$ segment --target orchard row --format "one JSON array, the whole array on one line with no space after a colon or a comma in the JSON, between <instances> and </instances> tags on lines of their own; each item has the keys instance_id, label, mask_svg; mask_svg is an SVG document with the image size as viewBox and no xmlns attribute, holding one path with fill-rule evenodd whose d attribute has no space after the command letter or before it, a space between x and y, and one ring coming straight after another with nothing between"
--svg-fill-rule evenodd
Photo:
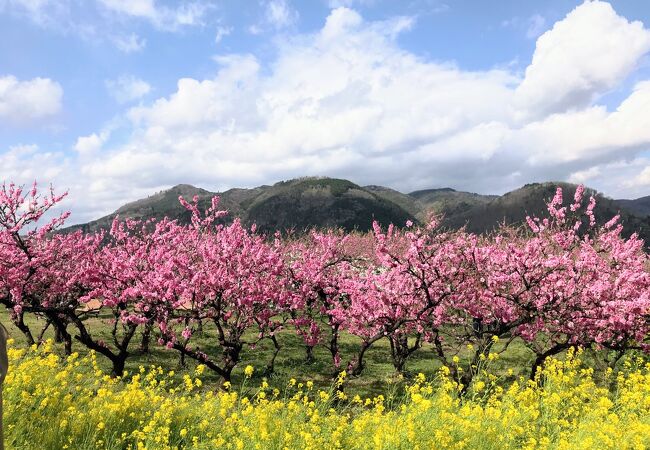
<instances>
[{"instance_id":1,"label":"orchard row","mask_svg":"<svg viewBox=\"0 0 650 450\"><path fill-rule=\"evenodd\" d=\"M292 330L303 339L307 358L313 358L313 348L322 345L330 351L333 373L344 369L356 377L364 370L364 355L378 340L389 340L394 368L402 372L410 355L425 345L433 349L432 355L452 370L452 376L468 387L475 370L501 340L500 351L506 351L511 340L519 338L536 354L531 373L548 357L574 346L604 348L617 357L631 349L650 350L647 340L650 326L650 277L648 255L637 235L624 239L618 216L599 226L594 216L595 198L583 199L584 189L579 186L572 201L564 206L561 188L549 203L547 218L527 218L527 226L502 227L488 236L441 229L435 216L424 228L408 222L404 228L374 226L374 232L364 234L317 230L299 237L263 236L235 221L224 225L216 196L207 211L199 211L198 200L178 200L193 216L190 225L167 219L156 221L115 220L109 233L57 232L69 214L43 221L64 196L8 184L0 188L0 300L29 343L38 343L43 335L26 324L26 314L44 319L71 352L73 339L110 360L114 376L122 374L134 340L142 338L145 348L151 341L197 361L229 381L244 348L268 339L276 348L267 368L271 372L280 347L277 336L279 330ZM361 338L356 355L342 362L338 346L342 332ZM111 340L100 339L88 320L99 315L112 317ZM215 340L208 354L195 345L198 335ZM465 370L461 369L457 355L460 348L472 350Z\"/></svg>"}]
</instances>

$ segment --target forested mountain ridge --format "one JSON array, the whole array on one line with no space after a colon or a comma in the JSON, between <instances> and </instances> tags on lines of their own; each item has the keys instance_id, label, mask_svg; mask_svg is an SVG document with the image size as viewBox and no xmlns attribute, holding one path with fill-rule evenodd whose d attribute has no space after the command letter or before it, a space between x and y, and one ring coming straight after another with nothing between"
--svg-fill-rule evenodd
<instances>
[{"instance_id":1,"label":"forested mountain ridge","mask_svg":"<svg viewBox=\"0 0 650 450\"><path fill-rule=\"evenodd\" d=\"M563 187L566 202L573 197L576 185L560 182L532 183L500 196L457 191L450 188L427 189L404 193L378 185L360 186L348 180L322 177L305 177L247 189L237 188L218 193L185 184L178 185L145 198L125 204L113 213L85 224L70 226L67 230L81 229L88 231L109 228L114 217L142 219L169 217L184 222L189 221L190 215L178 202L179 195L189 199L197 195L200 207L207 207L214 195L220 196L220 207L229 211L228 220L238 217L246 224L255 224L264 232L292 230L300 232L306 229L335 227L350 230L368 231L374 219L385 225L392 223L401 227L407 220L422 224L431 213L444 216L443 225L455 229L466 225L469 231L480 233L492 231L500 223L516 224L524 221L527 215L544 216L547 203L553 196L557 186ZM597 196L596 217L603 222L620 212L627 234L637 232L650 243L650 196L634 200L612 200L588 188L588 193Z\"/></svg>"}]
</instances>

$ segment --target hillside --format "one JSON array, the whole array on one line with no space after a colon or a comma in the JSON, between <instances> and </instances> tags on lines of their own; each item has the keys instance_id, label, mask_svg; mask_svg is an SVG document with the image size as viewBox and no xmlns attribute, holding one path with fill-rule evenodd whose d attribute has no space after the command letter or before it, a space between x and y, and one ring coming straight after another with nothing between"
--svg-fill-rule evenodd
<instances>
[{"instance_id":1,"label":"hillside","mask_svg":"<svg viewBox=\"0 0 650 450\"><path fill-rule=\"evenodd\" d=\"M473 193L459 191L449 188L442 188L438 189L429 189L412 192L408 195L418 200L426 211L450 217L463 213L475 207L487 204L498 197L494 195L484 195Z\"/></svg>"},{"instance_id":2,"label":"hillside","mask_svg":"<svg viewBox=\"0 0 650 450\"><path fill-rule=\"evenodd\" d=\"M409 220L417 221L416 214L419 208L406 210L398 204L372 190L361 187L349 181L322 177L308 177L276 183L272 186L262 186L250 189L231 189L221 193L215 193L188 185L178 185L170 189L124 205L111 214L86 224L71 226L67 230L83 229L85 231L94 231L100 229L108 229L116 215L126 218L154 218L159 219L165 216L188 223L191 215L178 203L179 194L190 200L196 194L199 198L200 207L208 207L212 196L220 195L220 207L229 211L228 220L238 216L248 225L255 223L259 229L266 232L292 230L301 231L314 227L338 227L348 230L369 230L374 219L385 225L392 223L402 224Z\"/></svg>"},{"instance_id":3,"label":"hillside","mask_svg":"<svg viewBox=\"0 0 650 450\"><path fill-rule=\"evenodd\" d=\"M390 188L376 185L369 185L364 187L365 189L386 200L387 201L392 202L396 204L413 216L421 220L425 217L420 217L426 206L416 198L408 194L405 194Z\"/></svg>"},{"instance_id":4,"label":"hillside","mask_svg":"<svg viewBox=\"0 0 650 450\"><path fill-rule=\"evenodd\" d=\"M181 184L164 191L159 192L148 197L131 202L124 205L111 214L85 224L74 225L66 229L71 231L81 229L86 232L96 231L100 229L109 229L113 220L118 214L120 218L141 219L160 219L167 217L189 223L190 215L180 204L177 197L182 196L187 199L191 199L196 195L200 198L200 204L205 206L209 205L211 197L215 194L206 190L185 184Z\"/></svg>"},{"instance_id":5,"label":"hillside","mask_svg":"<svg viewBox=\"0 0 650 450\"><path fill-rule=\"evenodd\" d=\"M515 224L524 222L527 215L543 217L547 214L546 202L554 196L557 185L563 188L565 203L572 200L577 185L563 182L546 182L529 184L498 197L488 202L476 205L457 214L446 216L443 224L451 228L458 228L464 226L470 231L477 233L489 232L496 228L500 223ZM595 215L598 223L604 223L620 212L625 234L629 235L633 232L638 232L646 241L650 243L650 221L634 214L616 201L608 198L591 189L587 189L585 196L594 195L597 200Z\"/></svg>"},{"instance_id":6,"label":"hillside","mask_svg":"<svg viewBox=\"0 0 650 450\"><path fill-rule=\"evenodd\" d=\"M218 193L183 184L124 205L112 214L86 224L73 226L67 230L81 229L91 231L109 227L115 215L132 218L161 218L166 216L185 222L191 217L178 202L179 194L190 200L196 194L201 207L207 207L212 196L220 195L222 207L230 212L227 221L237 216L247 225L255 223L261 231L288 230L302 231L314 227L339 227L348 230L369 230L374 219L385 225L391 223L402 225L408 220L423 223L430 212L444 215L443 226L455 229L466 225L469 231L483 233L495 229L499 223L517 224L523 222L527 215L545 216L546 202L552 198L557 185L563 186L566 200L572 199L576 186L568 183L553 182L529 184L501 196L487 195L458 191L448 188L421 190L406 194L383 186L371 185L362 187L347 180L319 177L306 177L248 189L236 188ZM632 200L612 200L589 189L588 194L598 196L596 216L602 223L621 211L626 234L636 231L650 243L649 197Z\"/></svg>"},{"instance_id":7,"label":"hillside","mask_svg":"<svg viewBox=\"0 0 650 450\"><path fill-rule=\"evenodd\" d=\"M243 216L248 223L256 223L260 229L266 231L294 229L298 231L314 227L340 227L347 230L370 230L374 219L385 225L392 223L401 224L409 220L415 220L414 216L397 204L349 181L329 178L304 178L277 183L260 194L251 202Z\"/></svg>"},{"instance_id":8,"label":"hillside","mask_svg":"<svg viewBox=\"0 0 650 450\"><path fill-rule=\"evenodd\" d=\"M616 202L624 208L628 210L632 213L639 216L644 217L650 216L650 196L646 196L633 200L616 200Z\"/></svg>"}]
</instances>

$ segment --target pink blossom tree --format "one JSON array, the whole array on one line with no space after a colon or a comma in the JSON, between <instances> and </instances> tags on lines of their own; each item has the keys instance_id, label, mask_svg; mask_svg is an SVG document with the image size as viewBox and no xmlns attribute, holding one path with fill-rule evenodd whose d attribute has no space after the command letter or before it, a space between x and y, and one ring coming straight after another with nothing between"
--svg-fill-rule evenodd
<instances>
[{"instance_id":1,"label":"pink blossom tree","mask_svg":"<svg viewBox=\"0 0 650 450\"><path fill-rule=\"evenodd\" d=\"M335 371L340 367L341 358L339 346L341 327L341 313L335 315L335 310L345 309L347 294L343 288L344 283L355 277L358 267L365 263L361 258L348 256L347 247L349 236L340 231L331 230L327 232L312 232L303 239L289 242L285 247L285 254L288 275L294 294L289 312L291 316L291 322L305 342L306 350L306 360L309 364L314 361L313 350L317 344L324 344L330 353Z\"/></svg>"},{"instance_id":2,"label":"pink blossom tree","mask_svg":"<svg viewBox=\"0 0 650 450\"><path fill-rule=\"evenodd\" d=\"M362 342L358 354L349 364L350 373L359 375L364 367L363 357L366 351L378 340L386 338L390 341L392 361L397 371L403 372L407 358L421 346L424 339L440 340L439 328L448 318L448 309L455 299L462 294L466 280L466 265L462 257L462 250L467 243L464 231L452 232L439 230L437 219L433 219L427 227L399 232L391 225L385 233L375 222L374 228L376 255L379 265L366 271L362 278L348 280L347 287L350 299L349 307L336 309L336 313L343 322L349 332L361 338ZM414 342L409 344L409 335L414 336Z\"/></svg>"},{"instance_id":3,"label":"pink blossom tree","mask_svg":"<svg viewBox=\"0 0 650 450\"><path fill-rule=\"evenodd\" d=\"M106 341L96 336L96 331L79 317L71 317L79 333L77 339L83 344L108 358L113 365L113 375L122 375L127 358L133 353L130 346L139 328L146 334L154 323L158 311L166 305L160 301L159 291L151 289L152 285L163 289L168 287L169 279L165 277L165 267L179 256L184 229L174 221L166 219L157 222L130 220L121 221L116 217L112 225L107 241L94 256L93 263L84 274L87 285L91 288L80 300L85 304L85 309L103 317L108 317L111 325L110 340Z\"/></svg>"},{"instance_id":4,"label":"pink blossom tree","mask_svg":"<svg viewBox=\"0 0 650 450\"><path fill-rule=\"evenodd\" d=\"M192 225L184 230L186 242L183 247L189 252L164 269L164 277L168 276L172 283L156 301L161 307L156 316L162 344L204 364L229 382L233 370L241 359L241 352L245 345L253 345L278 330L274 319L284 308L289 296L284 279L284 265L278 243L270 244L261 236L243 227L237 218L231 225L214 224L217 219L226 213L217 209L218 199L214 197L212 206L203 217L198 210L197 199L192 204L181 199L181 203L192 212ZM220 355L209 354L198 347L191 345L191 338L197 332L198 322L211 327L216 335L216 342ZM255 338L250 336L257 331Z\"/></svg>"},{"instance_id":5,"label":"pink blossom tree","mask_svg":"<svg viewBox=\"0 0 650 450\"><path fill-rule=\"evenodd\" d=\"M154 227L153 231L146 230L147 225L131 221L123 223L115 221L107 244L103 233L85 235L79 231L72 233L53 233L66 221L67 212L37 228L37 221L64 197L51 193L43 198L34 186L28 195L23 195L22 189L9 184L0 193L1 252L5 263L0 271L0 301L12 310L14 319L20 327L24 313L32 313L45 318L62 335L67 352L71 352L73 336L68 327L74 327L74 339L111 360L113 375L118 376L123 373L125 361L129 354L128 346L138 326L146 321L142 300L146 295L141 281L145 276L157 273L156 262L163 260L164 243L168 242L171 223L164 221ZM113 324L110 342L99 337L97 328L88 324L88 319L107 315L112 318ZM24 329L26 336L30 337L29 329Z\"/></svg>"},{"instance_id":6,"label":"pink blossom tree","mask_svg":"<svg viewBox=\"0 0 650 450\"><path fill-rule=\"evenodd\" d=\"M521 338L535 354L531 370L531 378L546 358L575 345L586 346L608 343L612 346L629 346L632 341L641 342L649 331L643 319L650 307L647 301L648 291L647 255L643 251L643 243L634 235L626 240L621 235L622 227L616 225L618 216L598 227L594 216L595 200L592 196L586 207L582 206L584 190L580 185L576 191L573 203L563 207L563 196L560 187L548 205L549 218L527 218L529 230L502 228L496 236L477 247L475 253L476 281L475 297L466 302L465 309L487 326L480 330L488 347L491 336Z\"/></svg>"},{"instance_id":7,"label":"pink blossom tree","mask_svg":"<svg viewBox=\"0 0 650 450\"><path fill-rule=\"evenodd\" d=\"M48 316L48 323L41 333L52 323L50 318L59 318L54 312L58 304L69 300L66 294L79 280L73 275L68 276L69 268L66 259L74 255L83 258L84 252L83 245L93 243L79 234L51 239L50 235L63 224L69 213L65 212L53 218L39 227L38 222L67 195L56 195L51 187L47 195L40 194L35 183L29 191L13 184L3 184L0 193L0 302L10 310L11 319L19 330L24 334L28 344L32 345L38 342L24 320L25 313L35 313L42 317ZM56 333L66 336L64 320L55 320ZM70 340L66 339L66 348L69 349Z\"/></svg>"}]
</instances>

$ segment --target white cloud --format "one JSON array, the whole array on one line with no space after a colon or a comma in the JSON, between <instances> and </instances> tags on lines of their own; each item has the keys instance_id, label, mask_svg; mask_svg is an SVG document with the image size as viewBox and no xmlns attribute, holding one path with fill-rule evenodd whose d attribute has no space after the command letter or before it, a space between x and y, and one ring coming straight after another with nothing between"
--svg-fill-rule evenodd
<instances>
[{"instance_id":1,"label":"white cloud","mask_svg":"<svg viewBox=\"0 0 650 450\"><path fill-rule=\"evenodd\" d=\"M641 162L644 166L640 172L630 180L625 183L629 187L640 188L644 189L647 194L650 189L650 159L646 159Z\"/></svg>"},{"instance_id":2,"label":"white cloud","mask_svg":"<svg viewBox=\"0 0 650 450\"><path fill-rule=\"evenodd\" d=\"M43 180L55 180L64 172L64 168L67 162L61 153L45 151L42 151L36 144L23 144L10 147L7 151L0 153L0 166L2 169L0 182L7 180L11 180L20 183L28 183L38 179Z\"/></svg>"},{"instance_id":3,"label":"white cloud","mask_svg":"<svg viewBox=\"0 0 650 450\"><path fill-rule=\"evenodd\" d=\"M515 134L514 145L525 148L529 154L528 159L532 164L553 166L564 162L582 161L607 157L615 148L619 157L638 152L645 147L650 147L650 116L646 112L650 104L650 80L637 83L629 97L622 102L614 112L608 112L604 106L594 106L577 111L551 115L540 121L532 122L517 130Z\"/></svg>"},{"instance_id":4,"label":"white cloud","mask_svg":"<svg viewBox=\"0 0 650 450\"><path fill-rule=\"evenodd\" d=\"M298 12L291 7L286 0L269 0L266 5L266 20L277 29L283 28L295 24L299 17Z\"/></svg>"},{"instance_id":5,"label":"white cloud","mask_svg":"<svg viewBox=\"0 0 650 450\"><path fill-rule=\"evenodd\" d=\"M601 166L594 166L587 169L574 172L568 177L568 181L572 183L589 185L592 181L602 174Z\"/></svg>"},{"instance_id":6,"label":"white cloud","mask_svg":"<svg viewBox=\"0 0 650 450\"><path fill-rule=\"evenodd\" d=\"M113 150L107 158L84 166L85 175L92 177L104 176L127 183L137 174L150 184L166 177L170 184L187 180L215 188L255 184L307 174L346 176L362 183L383 183L405 190L431 186L450 185L481 191L504 191L534 179L568 179L598 175L597 170L588 168L630 158L650 145L650 121L643 112L650 100L650 83L639 83L627 99L612 113L600 105L577 104L565 112L550 115L541 108L536 120L521 120L520 90L524 82L508 69L476 72L463 71L451 64L429 62L400 48L393 37L407 28L408 21L399 18L382 22L365 22L358 13L345 7L332 11L320 32L280 45L278 56L267 73L253 55L228 55L215 58L221 67L214 78L202 80L188 78L179 80L176 92L149 105L130 109L129 116L135 128L129 143ZM621 32L620 19L602 22L601 34ZM571 13L564 21L560 31L582 25L579 14ZM600 3L589 3L578 8L601 8ZM627 45L622 45L618 52L629 51ZM473 181L459 186L460 179Z\"/></svg>"},{"instance_id":7,"label":"white cloud","mask_svg":"<svg viewBox=\"0 0 650 450\"><path fill-rule=\"evenodd\" d=\"M203 19L206 13L210 8L210 3L198 2L189 3L183 4L172 13L173 21L176 25L185 26L200 26L204 25Z\"/></svg>"},{"instance_id":8,"label":"white cloud","mask_svg":"<svg viewBox=\"0 0 650 450\"><path fill-rule=\"evenodd\" d=\"M513 68L478 71L464 70L451 63L436 62L402 49L395 37L408 29L408 17L370 23L350 8L334 9L318 32L277 42L276 57L266 65L252 54L218 55L214 77L179 79L175 93L128 109L129 126L120 130L120 143L111 145L100 134L81 137L76 144L81 155L71 178L93 208L108 213L124 202L177 183L188 182L212 189L257 185L298 176L318 174L348 178L362 184L384 184L404 191L446 185L481 192L504 192L532 181L561 180L582 181L614 197L647 196L650 141L650 80L638 82L624 100L612 110L598 104L597 94L618 87L648 50L645 41L648 32L639 24L631 24L598 1L582 4L539 39L532 63L523 79ZM585 62L576 49L591 57L603 54L598 62ZM544 98L536 93L553 80ZM590 36L579 43L583 31ZM566 83L559 75L570 74ZM595 19L586 26L585 17Z\"/></svg>"},{"instance_id":9,"label":"white cloud","mask_svg":"<svg viewBox=\"0 0 650 450\"><path fill-rule=\"evenodd\" d=\"M568 179L570 182L579 183L598 188L598 190L613 198L625 198L632 199L650 195L650 155L642 155L631 159L623 159L596 165L573 173Z\"/></svg>"},{"instance_id":10,"label":"white cloud","mask_svg":"<svg viewBox=\"0 0 650 450\"><path fill-rule=\"evenodd\" d=\"M565 19L558 22L538 39L532 61L526 70L525 78L516 91L516 106L521 109L524 116L534 118L589 105L600 95L612 89L634 70L641 56L650 51L650 31L644 28L641 22L629 22L624 17L618 16L609 3L598 1L587 1L574 9Z\"/></svg>"},{"instance_id":11,"label":"white cloud","mask_svg":"<svg viewBox=\"0 0 650 450\"><path fill-rule=\"evenodd\" d=\"M66 35L72 35L86 42L97 44L111 44L124 53L131 53L143 50L146 45L146 39L131 31L129 20L124 19L135 19L148 22L160 31L176 31L194 26L204 26L209 18L209 12L216 9L214 2L199 0L188 0L163 3L159 0L94 0L90 1L68 0L0 0L0 15L6 13L12 16L23 18L43 28Z\"/></svg>"},{"instance_id":12,"label":"white cloud","mask_svg":"<svg viewBox=\"0 0 650 450\"><path fill-rule=\"evenodd\" d=\"M107 129L99 133L93 133L87 136L79 136L75 144L74 149L78 152L83 155L89 155L95 153L100 150L109 137L110 133Z\"/></svg>"},{"instance_id":13,"label":"white cloud","mask_svg":"<svg viewBox=\"0 0 650 450\"><path fill-rule=\"evenodd\" d=\"M63 89L58 83L48 78L38 78L22 81L13 76L9 75L0 78L0 119L11 123L22 124L55 115L60 112L62 105Z\"/></svg>"},{"instance_id":14,"label":"white cloud","mask_svg":"<svg viewBox=\"0 0 650 450\"><path fill-rule=\"evenodd\" d=\"M537 39L544 31L547 27L546 19L538 13L536 13L526 19L516 16L502 21L501 26L505 28L512 28L524 33L527 39Z\"/></svg>"},{"instance_id":15,"label":"white cloud","mask_svg":"<svg viewBox=\"0 0 650 450\"><path fill-rule=\"evenodd\" d=\"M510 113L508 105L516 78L504 71L464 72L451 65L430 63L400 49L392 38L407 27L403 18L380 23L367 23L354 11L342 8L333 11L320 32L290 45L283 46L270 74L263 74L258 60L253 55L230 55L217 58L221 67L215 78L205 80L181 79L175 93L152 104L131 109L129 115L135 128L132 140L103 160L84 166L87 176L132 179L134 174L153 180L162 172L178 178L190 177L203 185L220 179L221 187L253 184L310 173L340 174L371 182L377 173L389 174L387 182L410 188L404 174L411 171L415 177L411 183L434 183L435 173L425 173L421 159L451 161L449 147L439 144L456 136L468 146L493 140L494 149L472 148L471 156L483 160L498 150L498 143L507 130L499 123L508 120ZM467 154L459 153L456 160L467 160Z\"/></svg>"},{"instance_id":16,"label":"white cloud","mask_svg":"<svg viewBox=\"0 0 650 450\"><path fill-rule=\"evenodd\" d=\"M233 29L232 27L224 26L219 25L217 28L215 36L215 44L219 44L223 39L224 38L232 33Z\"/></svg>"},{"instance_id":17,"label":"white cloud","mask_svg":"<svg viewBox=\"0 0 650 450\"><path fill-rule=\"evenodd\" d=\"M41 26L55 27L59 27L65 24L60 23L68 16L70 8L70 2L67 0L5 0L5 4L10 12L27 18L33 22ZM0 7L4 6L0 1Z\"/></svg>"},{"instance_id":18,"label":"white cloud","mask_svg":"<svg viewBox=\"0 0 650 450\"><path fill-rule=\"evenodd\" d=\"M145 81L133 76L122 75L115 80L106 80L106 86L112 96L120 103L127 103L141 98L151 92L151 86Z\"/></svg>"},{"instance_id":19,"label":"white cloud","mask_svg":"<svg viewBox=\"0 0 650 450\"><path fill-rule=\"evenodd\" d=\"M96 0L108 11L117 14L148 21L156 27L165 30L172 31L184 26L192 26L203 25L203 19L208 10L212 8L211 4L204 2L184 2L175 8L171 8L164 5L160 5L156 0Z\"/></svg>"},{"instance_id":20,"label":"white cloud","mask_svg":"<svg viewBox=\"0 0 650 450\"><path fill-rule=\"evenodd\" d=\"M158 12L154 0L99 0L99 2L109 9L121 13L131 16L145 18L153 20L157 18Z\"/></svg>"},{"instance_id":21,"label":"white cloud","mask_svg":"<svg viewBox=\"0 0 650 450\"><path fill-rule=\"evenodd\" d=\"M535 39L543 32L546 27L546 21L544 17L538 14L534 14L534 15L530 17L528 21L528 25L526 31L526 37L529 39Z\"/></svg>"},{"instance_id":22,"label":"white cloud","mask_svg":"<svg viewBox=\"0 0 650 450\"><path fill-rule=\"evenodd\" d=\"M127 35L119 35L112 38L113 42L116 47L121 51L125 53L132 53L142 51L146 46L146 39L139 37L136 33L132 33Z\"/></svg>"},{"instance_id":23,"label":"white cloud","mask_svg":"<svg viewBox=\"0 0 650 450\"><path fill-rule=\"evenodd\" d=\"M357 6L365 6L373 4L376 0L328 0L328 6L333 9L341 7L345 7L350 8Z\"/></svg>"},{"instance_id":24,"label":"white cloud","mask_svg":"<svg viewBox=\"0 0 650 450\"><path fill-rule=\"evenodd\" d=\"M295 25L299 19L299 12L290 6L288 0L267 0L260 3L263 7L263 17L258 23L251 25L247 28L249 33L256 35L273 30L280 30Z\"/></svg>"}]
</instances>

